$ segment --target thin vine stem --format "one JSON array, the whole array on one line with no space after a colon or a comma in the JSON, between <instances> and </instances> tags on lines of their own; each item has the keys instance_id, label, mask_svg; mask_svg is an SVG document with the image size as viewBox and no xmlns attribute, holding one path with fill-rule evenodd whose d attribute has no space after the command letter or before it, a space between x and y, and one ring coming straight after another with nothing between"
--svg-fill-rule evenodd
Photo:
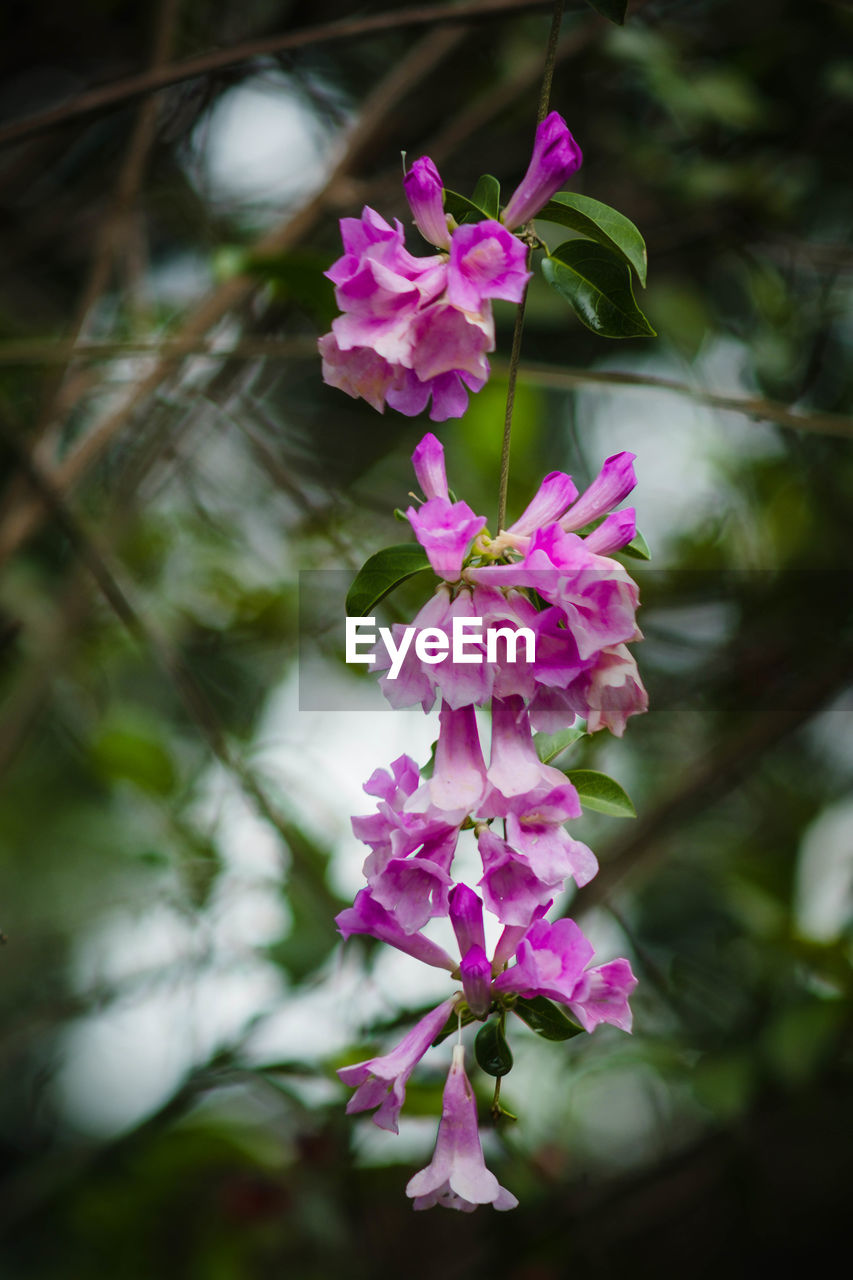
<instances>
[{"instance_id":1,"label":"thin vine stem","mask_svg":"<svg viewBox=\"0 0 853 1280\"><path fill-rule=\"evenodd\" d=\"M500 467L497 530L498 534L504 529L506 519L511 434L517 377L520 358L527 294L526 285L516 313L509 365L506 404ZM564 0L555 0L550 31L546 50L545 63L537 113L537 125L543 121L548 113L560 30L564 8Z\"/></svg>"}]
</instances>

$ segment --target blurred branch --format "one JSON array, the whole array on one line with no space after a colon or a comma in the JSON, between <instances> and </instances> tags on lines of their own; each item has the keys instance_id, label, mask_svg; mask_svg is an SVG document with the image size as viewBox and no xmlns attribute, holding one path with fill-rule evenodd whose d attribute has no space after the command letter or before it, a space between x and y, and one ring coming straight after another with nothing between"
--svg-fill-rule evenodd
<instances>
[{"instance_id":1,"label":"blurred branch","mask_svg":"<svg viewBox=\"0 0 853 1280\"><path fill-rule=\"evenodd\" d=\"M128 588L119 582L119 568L109 563L107 553L83 527L50 481L30 456L13 431L0 427L4 441L16 454L21 468L65 534L75 552L94 580L98 588L125 628L154 659L167 676L191 719L217 759L239 783L243 791L253 802L257 810L281 836L293 864L300 862L299 846L294 842L292 825L270 798L253 773L231 748L217 715L186 661L152 625L132 602ZM309 864L306 869L315 882L314 868ZM337 901L329 894L330 905L337 910Z\"/></svg>"},{"instance_id":2,"label":"blurred branch","mask_svg":"<svg viewBox=\"0 0 853 1280\"><path fill-rule=\"evenodd\" d=\"M810 667L808 677L787 686L785 703L767 708L753 718L741 732L716 745L685 771L680 786L648 813L631 824L631 830L624 838L609 845L603 854L600 870L596 878L577 893L572 904L572 915L580 914L606 902L608 896L621 881L640 866L645 867L665 855L665 842L677 828L685 832L697 816L745 780L761 758L783 738L809 721L818 710L853 679L853 654L842 649L827 659L817 673Z\"/></svg>"},{"instance_id":3,"label":"blurred branch","mask_svg":"<svg viewBox=\"0 0 853 1280\"><path fill-rule=\"evenodd\" d=\"M449 30L443 27L426 35L391 69L365 101L362 111L349 135L346 149L320 191L252 246L252 254L260 257L279 254L301 241L334 198L335 191L357 159L364 145L383 127L393 108L451 52L465 35L465 27ZM245 303L259 285L255 277L232 276L207 295L186 319L168 354L131 387L123 402L103 415L45 477L59 494L69 491L173 371L175 359L190 352L209 330L228 313ZM5 561L38 526L43 516L43 503L38 499L9 506L0 529L0 565Z\"/></svg>"},{"instance_id":4,"label":"blurred branch","mask_svg":"<svg viewBox=\"0 0 853 1280\"><path fill-rule=\"evenodd\" d=\"M318 45L350 41L401 28L461 23L501 17L549 7L552 0L472 0L468 3L415 6L361 18L343 19L286 33L259 38L225 50L216 50L164 67L159 66L88 91L60 106L36 113L0 128L0 147L17 142L91 113L157 90L267 55Z\"/></svg>"},{"instance_id":5,"label":"blurred branch","mask_svg":"<svg viewBox=\"0 0 853 1280\"><path fill-rule=\"evenodd\" d=\"M181 337L166 342L85 342L72 347L68 342L34 339L0 342L0 365L12 365L65 363L72 352L76 360L104 361L154 358L162 362L181 360L188 356L206 356L212 359L274 360L317 359L316 339L310 338L246 338L225 347L203 337L190 344ZM853 437L853 416L833 413L801 411L775 400L718 393L662 376L623 371L568 368L522 363L521 374L529 384L564 390L586 385L599 385L613 388L661 390L684 396L710 407L776 423L796 430L841 437ZM492 361L493 372L502 375L507 372L507 362L498 358Z\"/></svg>"},{"instance_id":6,"label":"blurred branch","mask_svg":"<svg viewBox=\"0 0 853 1280\"><path fill-rule=\"evenodd\" d=\"M661 376L619 371L570 369L534 364L523 364L521 375L529 384L566 390L588 384L630 389L643 388L673 392L714 408L738 413L758 419L772 421L786 427L809 432L844 437L853 437L853 417L835 413L795 411L792 407L766 398L737 396L717 393ZM493 370L503 374L506 370L505 363L497 360L493 362Z\"/></svg>"}]
</instances>

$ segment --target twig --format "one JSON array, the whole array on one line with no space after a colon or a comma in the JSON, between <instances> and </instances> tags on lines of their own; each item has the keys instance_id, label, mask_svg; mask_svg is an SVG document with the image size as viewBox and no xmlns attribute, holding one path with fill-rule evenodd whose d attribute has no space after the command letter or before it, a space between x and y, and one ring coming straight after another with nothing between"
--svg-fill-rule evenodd
<instances>
[{"instance_id":1,"label":"twig","mask_svg":"<svg viewBox=\"0 0 853 1280\"><path fill-rule=\"evenodd\" d=\"M39 112L0 128L0 147L17 142L91 113L148 93L260 57L306 47L354 40L399 28L464 23L507 16L548 6L550 0L472 0L468 3L424 5L353 19L344 19L249 41L226 50L216 50L164 67L154 68L87 91L62 106Z\"/></svg>"},{"instance_id":2,"label":"twig","mask_svg":"<svg viewBox=\"0 0 853 1280\"><path fill-rule=\"evenodd\" d=\"M252 253L260 257L281 253L301 241L327 207L336 188L356 160L361 149L376 130L383 127L391 107L436 66L464 36L465 28L441 28L425 36L400 60L366 100L360 116L349 136L347 148L321 190L253 246ZM245 302L257 286L257 280L246 276L233 276L210 293L187 318L179 334L172 340L170 355L133 386L124 402L97 421L48 477L57 492L64 493L71 489L143 404L173 372L175 360L191 351L222 317ZM0 531L0 566L38 526L43 508L39 499L10 507Z\"/></svg>"},{"instance_id":3,"label":"twig","mask_svg":"<svg viewBox=\"0 0 853 1280\"><path fill-rule=\"evenodd\" d=\"M500 464L497 527L498 535L503 530L506 520L511 435L516 383L520 358L527 294L526 284L516 311L508 375L504 426ZM564 8L564 0L555 0L546 52L544 69L537 113L537 126L543 121L548 113L550 94ZM528 249L528 263L531 254Z\"/></svg>"}]
</instances>

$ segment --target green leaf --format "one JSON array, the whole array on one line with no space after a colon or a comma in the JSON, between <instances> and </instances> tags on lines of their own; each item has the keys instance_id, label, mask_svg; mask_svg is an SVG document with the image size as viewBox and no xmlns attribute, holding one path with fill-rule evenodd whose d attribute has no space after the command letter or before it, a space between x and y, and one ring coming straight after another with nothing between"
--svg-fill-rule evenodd
<instances>
[{"instance_id":1,"label":"green leaf","mask_svg":"<svg viewBox=\"0 0 853 1280\"><path fill-rule=\"evenodd\" d=\"M347 594L345 608L349 617L362 617L369 616L373 608L399 584L421 571L430 567L426 552L418 543L405 543L385 548L371 556L358 572Z\"/></svg>"},{"instance_id":2,"label":"green leaf","mask_svg":"<svg viewBox=\"0 0 853 1280\"><path fill-rule=\"evenodd\" d=\"M627 7L627 0L586 0L590 7L617 25L624 25Z\"/></svg>"},{"instance_id":3,"label":"green leaf","mask_svg":"<svg viewBox=\"0 0 853 1280\"><path fill-rule=\"evenodd\" d=\"M475 1057L482 1070L493 1077L502 1077L511 1071L513 1064L513 1057L498 1019L493 1019L482 1026L475 1039Z\"/></svg>"},{"instance_id":4,"label":"green leaf","mask_svg":"<svg viewBox=\"0 0 853 1280\"><path fill-rule=\"evenodd\" d=\"M500 210L500 185L497 179L488 173L480 177L472 194L472 203L485 212L488 218L497 220Z\"/></svg>"},{"instance_id":5,"label":"green leaf","mask_svg":"<svg viewBox=\"0 0 853 1280\"><path fill-rule=\"evenodd\" d=\"M565 771L568 778L577 790L582 806L615 817L636 817L636 811L632 802L620 784L606 774L592 770L579 769Z\"/></svg>"},{"instance_id":6,"label":"green leaf","mask_svg":"<svg viewBox=\"0 0 853 1280\"><path fill-rule=\"evenodd\" d=\"M651 561L651 553L647 543L641 532L637 531L632 541L628 544L620 549L621 553L633 558L647 561Z\"/></svg>"},{"instance_id":7,"label":"green leaf","mask_svg":"<svg viewBox=\"0 0 853 1280\"><path fill-rule=\"evenodd\" d=\"M538 733L534 735L533 742L540 760L546 764L550 763L568 747L586 733L586 728L568 728L552 735Z\"/></svg>"},{"instance_id":8,"label":"green leaf","mask_svg":"<svg viewBox=\"0 0 853 1280\"><path fill-rule=\"evenodd\" d=\"M535 1033L548 1040L555 1041L563 1041L582 1033L584 1029L568 1016L560 1007L544 996L536 996L531 998L519 998L513 1006L513 1010Z\"/></svg>"},{"instance_id":9,"label":"green leaf","mask_svg":"<svg viewBox=\"0 0 853 1280\"><path fill-rule=\"evenodd\" d=\"M622 338L656 336L655 332L637 305L633 294L630 271L621 257L603 245L579 239L565 242L550 256L542 260L542 272L547 282L570 303L581 321L594 332L603 337Z\"/></svg>"},{"instance_id":10,"label":"green leaf","mask_svg":"<svg viewBox=\"0 0 853 1280\"><path fill-rule=\"evenodd\" d=\"M460 224L481 221L495 216L471 198L466 197L461 194L444 188L445 210ZM484 180L482 178L477 185L477 190Z\"/></svg>"},{"instance_id":11,"label":"green leaf","mask_svg":"<svg viewBox=\"0 0 853 1280\"><path fill-rule=\"evenodd\" d=\"M584 237L609 248L615 249L636 272L641 285L645 288L647 273L647 260L646 247L642 236L637 227L624 215L607 205L584 195L562 192L556 194L536 217L570 228Z\"/></svg>"}]
</instances>

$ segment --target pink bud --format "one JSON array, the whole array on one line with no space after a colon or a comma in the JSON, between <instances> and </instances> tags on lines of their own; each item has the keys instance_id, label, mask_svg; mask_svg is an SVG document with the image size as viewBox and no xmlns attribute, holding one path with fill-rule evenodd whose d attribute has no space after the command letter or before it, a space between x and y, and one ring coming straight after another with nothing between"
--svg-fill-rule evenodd
<instances>
[{"instance_id":1,"label":"pink bud","mask_svg":"<svg viewBox=\"0 0 853 1280\"><path fill-rule=\"evenodd\" d=\"M552 112L537 127L533 153L527 172L504 210L502 222L510 230L528 221L538 213L552 196L582 164L582 153L562 117L556 112Z\"/></svg>"},{"instance_id":2,"label":"pink bud","mask_svg":"<svg viewBox=\"0 0 853 1280\"><path fill-rule=\"evenodd\" d=\"M443 205L443 191L442 182L437 170L431 159L424 157L415 162L404 178L403 185L417 227L426 240L435 246L446 249L450 248L450 237Z\"/></svg>"}]
</instances>

